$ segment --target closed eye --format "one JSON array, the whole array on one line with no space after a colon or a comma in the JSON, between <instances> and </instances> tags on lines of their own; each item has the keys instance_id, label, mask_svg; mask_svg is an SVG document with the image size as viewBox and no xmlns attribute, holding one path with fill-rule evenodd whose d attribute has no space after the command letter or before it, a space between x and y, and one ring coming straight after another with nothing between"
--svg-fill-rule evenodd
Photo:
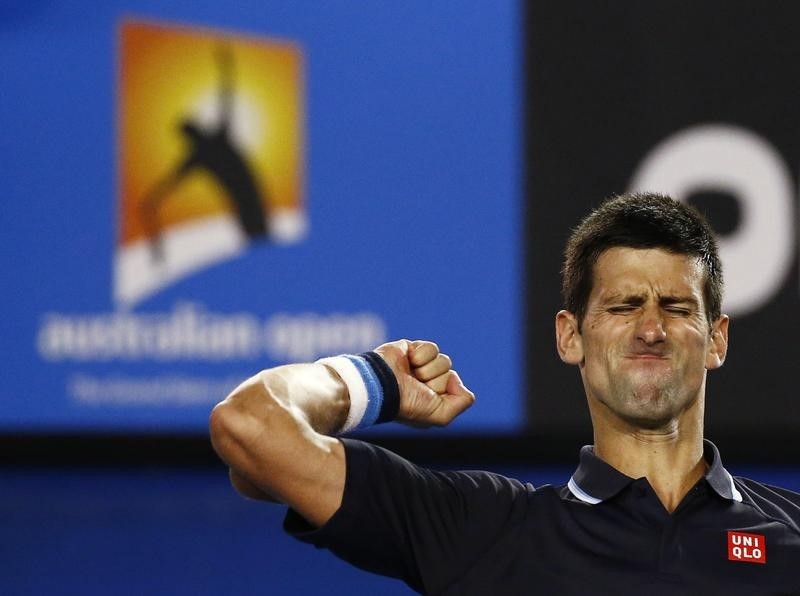
<instances>
[{"instance_id":1,"label":"closed eye","mask_svg":"<svg viewBox=\"0 0 800 596\"><path fill-rule=\"evenodd\" d=\"M620 305L609 307L608 310L611 314L628 314L634 312L638 308L637 306L628 304L629 305Z\"/></svg>"},{"instance_id":2,"label":"closed eye","mask_svg":"<svg viewBox=\"0 0 800 596\"><path fill-rule=\"evenodd\" d=\"M685 307L673 306L667 306L663 308L668 313L680 316L688 316L692 313L691 309Z\"/></svg>"}]
</instances>

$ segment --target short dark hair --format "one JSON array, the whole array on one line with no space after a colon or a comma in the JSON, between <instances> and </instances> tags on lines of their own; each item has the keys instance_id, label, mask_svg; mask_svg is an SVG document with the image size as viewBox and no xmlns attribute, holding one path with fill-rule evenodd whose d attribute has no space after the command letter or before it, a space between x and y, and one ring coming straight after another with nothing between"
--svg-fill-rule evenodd
<instances>
[{"instance_id":1,"label":"short dark hair","mask_svg":"<svg viewBox=\"0 0 800 596\"><path fill-rule=\"evenodd\" d=\"M658 248L674 253L697 257L702 264L705 275L703 291L706 316L710 326L721 314L723 287L722 269L713 232L705 218L694 208L664 195L653 193L629 193L612 197L593 211L572 231L566 246L562 271L562 292L565 309L575 314L580 325L585 317L589 296L593 287L593 271L595 263L603 252L611 247Z\"/></svg>"}]
</instances>

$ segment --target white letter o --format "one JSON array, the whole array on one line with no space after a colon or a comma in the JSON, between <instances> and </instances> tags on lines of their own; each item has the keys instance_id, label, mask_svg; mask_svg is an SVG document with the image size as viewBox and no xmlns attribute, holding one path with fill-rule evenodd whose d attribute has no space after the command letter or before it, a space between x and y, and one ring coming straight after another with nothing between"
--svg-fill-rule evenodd
<instances>
[{"instance_id":1,"label":"white letter o","mask_svg":"<svg viewBox=\"0 0 800 596\"><path fill-rule=\"evenodd\" d=\"M662 192L684 201L696 190L713 190L729 193L738 199L742 215L740 226L730 235L719 238L719 247L726 284L724 310L733 315L742 315L756 310L769 301L782 285L793 257L793 209L792 178L779 153L766 141L747 129L730 125L699 125L676 133L655 146L641 162L632 179L631 190Z\"/></svg>"}]
</instances>

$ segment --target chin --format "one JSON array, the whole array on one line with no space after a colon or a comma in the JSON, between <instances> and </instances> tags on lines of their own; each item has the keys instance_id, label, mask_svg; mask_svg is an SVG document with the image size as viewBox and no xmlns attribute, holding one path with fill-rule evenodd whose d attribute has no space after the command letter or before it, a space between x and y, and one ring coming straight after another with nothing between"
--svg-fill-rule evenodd
<instances>
[{"instance_id":1,"label":"chin","mask_svg":"<svg viewBox=\"0 0 800 596\"><path fill-rule=\"evenodd\" d=\"M664 414L656 415L638 414L629 416L623 415L622 418L630 425L637 428L647 430L658 430L670 427L675 420L677 416Z\"/></svg>"},{"instance_id":2,"label":"chin","mask_svg":"<svg viewBox=\"0 0 800 596\"><path fill-rule=\"evenodd\" d=\"M640 392L631 398L630 402L615 412L629 424L638 428L650 430L656 430L667 426L678 417L680 409L661 391L654 389L650 391Z\"/></svg>"}]
</instances>

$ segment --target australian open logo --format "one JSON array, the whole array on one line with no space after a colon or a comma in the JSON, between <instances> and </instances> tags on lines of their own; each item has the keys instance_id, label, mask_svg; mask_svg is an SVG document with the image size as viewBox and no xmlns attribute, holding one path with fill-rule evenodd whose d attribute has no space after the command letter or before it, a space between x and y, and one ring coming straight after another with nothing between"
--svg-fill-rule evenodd
<instances>
[{"instance_id":1,"label":"australian open logo","mask_svg":"<svg viewBox=\"0 0 800 596\"><path fill-rule=\"evenodd\" d=\"M206 30L127 21L120 26L118 106L118 232L114 270L114 299L118 306L131 307L184 276L241 253L252 242L282 244L300 241L306 233L307 221L303 199L303 55L296 43L219 34Z\"/></svg>"},{"instance_id":2,"label":"australian open logo","mask_svg":"<svg viewBox=\"0 0 800 596\"><path fill-rule=\"evenodd\" d=\"M227 376L227 366L241 363L250 369L257 363L311 360L325 354L363 351L386 340L386 326L382 316L373 312L342 312L329 309L323 298L309 310L295 311L290 300L242 310L202 291L183 293L155 310L142 304L176 282L257 247L278 251L282 245L303 241L308 227L304 201L303 124L304 119L303 56L297 43L128 20L118 27L118 123L117 238L113 254L113 309L90 312L43 311L36 339L38 353L44 362L75 364L65 369L67 394L80 404L169 404L182 406L216 401L237 383ZM197 363L226 363L225 371L210 371ZM157 374L138 367L147 362L160 364ZM261 269L246 274L249 280L267 274Z\"/></svg>"}]
</instances>

